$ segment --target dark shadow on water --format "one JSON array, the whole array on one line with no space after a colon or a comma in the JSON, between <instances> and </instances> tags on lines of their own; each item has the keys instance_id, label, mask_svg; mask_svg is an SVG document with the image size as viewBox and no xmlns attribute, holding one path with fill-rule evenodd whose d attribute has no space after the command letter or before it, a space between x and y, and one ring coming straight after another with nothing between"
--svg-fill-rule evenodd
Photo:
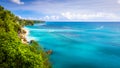
<instances>
[{"instance_id":1,"label":"dark shadow on water","mask_svg":"<svg viewBox=\"0 0 120 68\"><path fill-rule=\"evenodd\" d=\"M68 63L70 64L66 64L61 68L98 68L98 67L92 64L86 63L81 64L75 63Z\"/></svg>"}]
</instances>

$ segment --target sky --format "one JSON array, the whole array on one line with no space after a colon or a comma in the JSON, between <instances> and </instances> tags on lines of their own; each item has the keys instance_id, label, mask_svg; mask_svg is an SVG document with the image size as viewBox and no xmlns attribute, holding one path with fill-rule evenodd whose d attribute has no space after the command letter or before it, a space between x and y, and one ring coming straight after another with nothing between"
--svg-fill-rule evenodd
<instances>
[{"instance_id":1,"label":"sky","mask_svg":"<svg viewBox=\"0 0 120 68\"><path fill-rule=\"evenodd\" d=\"M42 20L49 21L120 21L120 0L0 0L0 5L1 5L7 9L13 12L13 13L21 18L26 19Z\"/></svg>"}]
</instances>

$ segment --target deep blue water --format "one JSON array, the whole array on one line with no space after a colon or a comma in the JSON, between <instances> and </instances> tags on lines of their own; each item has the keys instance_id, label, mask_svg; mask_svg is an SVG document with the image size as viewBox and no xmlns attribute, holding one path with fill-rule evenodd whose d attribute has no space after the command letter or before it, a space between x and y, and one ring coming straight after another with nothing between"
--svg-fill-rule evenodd
<instances>
[{"instance_id":1,"label":"deep blue water","mask_svg":"<svg viewBox=\"0 0 120 68\"><path fill-rule=\"evenodd\" d=\"M53 65L53 68L120 68L120 24L119 22L115 23L117 22L47 22L43 24L36 24L33 26L28 26L26 27L29 31L30 32L27 38L28 39L30 40L33 39L39 42L39 44L45 48L46 49L51 49L53 50L53 54L50 56L50 60Z\"/></svg>"}]
</instances>

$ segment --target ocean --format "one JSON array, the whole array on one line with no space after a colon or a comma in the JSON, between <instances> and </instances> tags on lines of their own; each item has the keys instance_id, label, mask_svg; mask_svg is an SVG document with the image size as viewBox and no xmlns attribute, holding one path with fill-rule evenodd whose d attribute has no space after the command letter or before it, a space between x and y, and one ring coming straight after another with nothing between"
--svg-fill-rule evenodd
<instances>
[{"instance_id":1,"label":"ocean","mask_svg":"<svg viewBox=\"0 0 120 68\"><path fill-rule=\"evenodd\" d=\"M50 56L50 60L52 64L53 68L120 68L120 23L118 22L45 22L47 23L36 24L33 26L26 26L25 28L29 30L29 34L27 37L28 40L35 40L46 50L53 50L53 52Z\"/></svg>"}]
</instances>

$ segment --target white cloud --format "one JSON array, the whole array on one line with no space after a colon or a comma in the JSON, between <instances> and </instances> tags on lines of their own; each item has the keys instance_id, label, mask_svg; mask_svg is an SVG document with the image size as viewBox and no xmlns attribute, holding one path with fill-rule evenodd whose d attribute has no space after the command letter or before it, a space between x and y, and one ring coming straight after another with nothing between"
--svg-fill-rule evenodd
<instances>
[{"instance_id":1,"label":"white cloud","mask_svg":"<svg viewBox=\"0 0 120 68\"><path fill-rule=\"evenodd\" d=\"M12 2L20 5L20 4L24 4L24 2L22 2L19 0L11 0Z\"/></svg>"},{"instance_id":2,"label":"white cloud","mask_svg":"<svg viewBox=\"0 0 120 68\"><path fill-rule=\"evenodd\" d=\"M66 17L67 19L71 19L75 16L69 12L65 12L67 13L62 13L62 16Z\"/></svg>"},{"instance_id":3,"label":"white cloud","mask_svg":"<svg viewBox=\"0 0 120 68\"><path fill-rule=\"evenodd\" d=\"M116 21L120 20L120 17L117 15L113 13L98 12L94 13L96 12L92 13L82 13L68 12L64 12L63 14L62 12L60 16L60 14L56 15L48 15L41 17L23 17L19 16L20 18L24 19L28 19L32 20L30 19L35 20L39 20L52 21L60 21L65 20L78 21L93 21L91 20L96 21Z\"/></svg>"},{"instance_id":4,"label":"white cloud","mask_svg":"<svg viewBox=\"0 0 120 68\"><path fill-rule=\"evenodd\" d=\"M64 12L66 13L61 13L61 15L70 20L85 20L96 19L100 18L99 19L105 18L106 19L116 19L120 18L116 15L112 13L105 13L101 12L93 13L76 13L68 12Z\"/></svg>"},{"instance_id":5,"label":"white cloud","mask_svg":"<svg viewBox=\"0 0 120 68\"><path fill-rule=\"evenodd\" d=\"M120 4L120 0L118 0L118 4Z\"/></svg>"},{"instance_id":6,"label":"white cloud","mask_svg":"<svg viewBox=\"0 0 120 68\"><path fill-rule=\"evenodd\" d=\"M17 16L22 19L35 20L47 20L45 21L55 20L55 21L59 20L59 16L51 15L53 16L47 16L49 15L42 17L36 17L38 18L34 17L23 17L19 15Z\"/></svg>"},{"instance_id":7,"label":"white cloud","mask_svg":"<svg viewBox=\"0 0 120 68\"><path fill-rule=\"evenodd\" d=\"M40 19L47 20L59 20L59 16L55 16L54 15L50 16L46 16Z\"/></svg>"}]
</instances>

